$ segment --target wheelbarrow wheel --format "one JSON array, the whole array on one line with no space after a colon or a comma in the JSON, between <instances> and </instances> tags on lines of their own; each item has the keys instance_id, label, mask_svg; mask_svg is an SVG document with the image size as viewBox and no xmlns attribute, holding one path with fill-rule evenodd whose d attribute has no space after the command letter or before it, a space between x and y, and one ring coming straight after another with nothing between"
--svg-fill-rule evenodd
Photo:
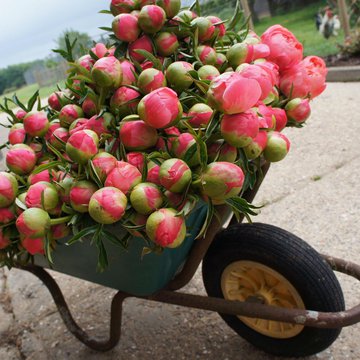
<instances>
[{"instance_id":1,"label":"wheelbarrow wheel","mask_svg":"<svg viewBox=\"0 0 360 360\"><path fill-rule=\"evenodd\" d=\"M334 273L330 267L314 249L298 237L277 227L260 223L252 224L237 224L217 234L203 261L202 269L204 285L209 296L220 297L231 300L250 301L258 301L270 305L291 308L299 308L327 312L343 311L345 307L343 295L340 285ZM294 357L307 356L317 353L325 349L333 343L340 333L341 329L321 329L274 321L222 314L220 315L226 323L243 338L258 348L273 355Z\"/></svg>"}]
</instances>

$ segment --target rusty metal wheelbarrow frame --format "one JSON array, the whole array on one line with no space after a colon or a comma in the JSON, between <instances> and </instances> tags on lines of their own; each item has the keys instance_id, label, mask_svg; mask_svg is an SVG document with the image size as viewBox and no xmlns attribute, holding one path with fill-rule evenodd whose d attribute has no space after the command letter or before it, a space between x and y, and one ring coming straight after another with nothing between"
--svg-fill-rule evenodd
<instances>
[{"instance_id":1,"label":"rusty metal wheelbarrow frame","mask_svg":"<svg viewBox=\"0 0 360 360\"><path fill-rule=\"evenodd\" d=\"M17 266L17 268L30 272L39 278L48 289L67 328L76 338L89 347L97 351L108 351L115 347L119 341L121 336L122 306L125 299L129 297L135 297L160 302L212 311L224 314L250 317L291 323L320 328L340 328L352 325L360 321L360 304L350 309L339 312L319 312L310 310L282 308L251 302L232 301L220 298L190 294L177 291L186 285L191 280L212 242L216 234L223 227L219 222L213 221L208 230L205 238L194 243L184 267L165 288L149 296L136 296L120 291L115 294L111 303L109 338L105 340L100 340L92 337L79 326L74 319L69 309L62 292L59 286L52 276L43 268L35 265ZM337 258L325 255L321 255L333 270L349 275L360 281L360 266L356 264ZM246 191L243 196L247 201L252 202L261 184L259 179L253 189ZM226 206L218 206L217 210L221 219L229 218L231 214ZM262 170L264 177L269 168L269 164L263 164Z\"/></svg>"}]
</instances>

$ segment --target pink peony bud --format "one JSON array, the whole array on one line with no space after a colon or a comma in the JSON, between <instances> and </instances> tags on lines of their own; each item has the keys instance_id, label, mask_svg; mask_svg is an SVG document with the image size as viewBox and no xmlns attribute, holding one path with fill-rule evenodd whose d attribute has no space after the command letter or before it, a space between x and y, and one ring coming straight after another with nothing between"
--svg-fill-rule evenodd
<instances>
[{"instance_id":1,"label":"pink peony bud","mask_svg":"<svg viewBox=\"0 0 360 360\"><path fill-rule=\"evenodd\" d=\"M15 115L18 120L21 121L22 121L25 116L26 116L27 112L21 109L19 109L16 113Z\"/></svg>"},{"instance_id":2,"label":"pink peony bud","mask_svg":"<svg viewBox=\"0 0 360 360\"><path fill-rule=\"evenodd\" d=\"M271 73L270 69L266 68L267 67L262 67L256 64L252 65L248 64L242 64L235 70L240 73L243 77L256 80L260 86L262 92L259 100L263 100L268 97L269 94L272 90L275 84L273 81L274 79Z\"/></svg>"},{"instance_id":3,"label":"pink peony bud","mask_svg":"<svg viewBox=\"0 0 360 360\"><path fill-rule=\"evenodd\" d=\"M141 119L148 125L157 129L170 127L179 121L182 115L182 107L177 95L174 91L167 87L163 87L153 91L144 97L140 102L138 106L138 113Z\"/></svg>"},{"instance_id":4,"label":"pink peony bud","mask_svg":"<svg viewBox=\"0 0 360 360\"><path fill-rule=\"evenodd\" d=\"M208 124L213 114L213 110L207 105L202 103L197 103L190 108L188 114L187 114L190 119L188 120L189 124L196 128L201 127L201 126L206 127Z\"/></svg>"},{"instance_id":5,"label":"pink peony bud","mask_svg":"<svg viewBox=\"0 0 360 360\"><path fill-rule=\"evenodd\" d=\"M255 159L255 158L259 157L264 150L267 144L267 133L265 130L261 130L257 135L255 138L253 138L249 144L243 148L246 155L249 160Z\"/></svg>"},{"instance_id":6,"label":"pink peony bud","mask_svg":"<svg viewBox=\"0 0 360 360\"><path fill-rule=\"evenodd\" d=\"M90 200L92 196L99 188L92 182L85 180L75 182L71 188L69 194L70 202L71 206L74 210L79 212L84 213L88 212L89 204Z\"/></svg>"},{"instance_id":7,"label":"pink peony bud","mask_svg":"<svg viewBox=\"0 0 360 360\"><path fill-rule=\"evenodd\" d=\"M0 174L0 208L2 208L7 207L13 203L17 195L18 189L18 183L14 175L1 171Z\"/></svg>"},{"instance_id":8,"label":"pink peony bud","mask_svg":"<svg viewBox=\"0 0 360 360\"><path fill-rule=\"evenodd\" d=\"M228 50L226 56L230 66L234 69L241 64L245 63L249 63L257 59L266 57L269 55L270 51L269 47L265 44L257 44L253 45L245 43L236 43Z\"/></svg>"},{"instance_id":9,"label":"pink peony bud","mask_svg":"<svg viewBox=\"0 0 360 360\"><path fill-rule=\"evenodd\" d=\"M44 170L40 172L35 174L33 173L30 174L28 178L28 183L29 185L33 185L39 182L51 182L51 179L49 170ZM36 169L37 168L33 169L36 170Z\"/></svg>"},{"instance_id":10,"label":"pink peony bud","mask_svg":"<svg viewBox=\"0 0 360 360\"><path fill-rule=\"evenodd\" d=\"M57 174L56 179L57 183L58 191L61 201L67 204L70 204L70 190L72 186L74 183L75 179L68 174L64 173L66 172L59 171Z\"/></svg>"},{"instance_id":11,"label":"pink peony bud","mask_svg":"<svg viewBox=\"0 0 360 360\"><path fill-rule=\"evenodd\" d=\"M99 113L99 109L98 104L99 100L98 95L93 92L88 90L88 93L81 106L83 111L86 116L90 117L95 115Z\"/></svg>"},{"instance_id":12,"label":"pink peony bud","mask_svg":"<svg viewBox=\"0 0 360 360\"><path fill-rule=\"evenodd\" d=\"M45 136L45 140L49 140L52 134L57 128L61 127L60 122L58 119L55 119L50 122L48 130Z\"/></svg>"},{"instance_id":13,"label":"pink peony bud","mask_svg":"<svg viewBox=\"0 0 360 360\"><path fill-rule=\"evenodd\" d=\"M0 231L0 250L7 248L10 244L11 245L10 233L8 229L4 228L1 228Z\"/></svg>"},{"instance_id":14,"label":"pink peony bud","mask_svg":"<svg viewBox=\"0 0 360 360\"><path fill-rule=\"evenodd\" d=\"M215 49L207 45L202 45L197 47L196 51L199 58L202 63L208 65L215 65L217 60L217 55Z\"/></svg>"},{"instance_id":15,"label":"pink peony bud","mask_svg":"<svg viewBox=\"0 0 360 360\"><path fill-rule=\"evenodd\" d=\"M156 0L156 5L160 6L165 12L168 19L170 19L177 15L181 7L181 0Z\"/></svg>"},{"instance_id":16,"label":"pink peony bud","mask_svg":"<svg viewBox=\"0 0 360 360\"><path fill-rule=\"evenodd\" d=\"M212 22L208 18L202 17L197 17L191 21L191 25L198 29L198 36L199 42L205 42L209 40L213 37L215 31L215 27Z\"/></svg>"},{"instance_id":17,"label":"pink peony bud","mask_svg":"<svg viewBox=\"0 0 360 360\"><path fill-rule=\"evenodd\" d=\"M32 207L40 208L48 212L55 209L59 202L59 198L56 187L50 183L44 181L40 181L30 186L27 192L25 199L25 203L28 208L34 208Z\"/></svg>"},{"instance_id":18,"label":"pink peony bud","mask_svg":"<svg viewBox=\"0 0 360 360\"><path fill-rule=\"evenodd\" d=\"M123 13L118 15L113 19L112 26L113 31L116 37L120 40L126 42L133 42L138 38L140 33L140 29L138 25L138 19L134 15L128 14Z\"/></svg>"},{"instance_id":19,"label":"pink peony bud","mask_svg":"<svg viewBox=\"0 0 360 360\"><path fill-rule=\"evenodd\" d=\"M146 33L153 34L157 32L161 29L164 24L166 20L166 14L164 10L160 7L156 5L147 5L142 7L140 11L138 19L138 23L141 29Z\"/></svg>"},{"instance_id":20,"label":"pink peony bud","mask_svg":"<svg viewBox=\"0 0 360 360\"><path fill-rule=\"evenodd\" d=\"M136 78L134 74L136 73L135 67L134 66L131 62L126 60L123 60L120 62L123 76L122 80L121 85L132 85L136 83Z\"/></svg>"},{"instance_id":21,"label":"pink peony bud","mask_svg":"<svg viewBox=\"0 0 360 360\"><path fill-rule=\"evenodd\" d=\"M272 108L273 114L275 118L275 124L276 122L275 129L275 130L280 132L280 131L284 129L287 123L288 117L287 119L287 115L284 109L278 108Z\"/></svg>"},{"instance_id":22,"label":"pink peony bud","mask_svg":"<svg viewBox=\"0 0 360 360\"><path fill-rule=\"evenodd\" d=\"M76 62L79 65L85 69L89 71L91 71L92 68L95 62L95 61L91 56L87 54L79 58Z\"/></svg>"},{"instance_id":23,"label":"pink peony bud","mask_svg":"<svg viewBox=\"0 0 360 360\"><path fill-rule=\"evenodd\" d=\"M159 177L160 165L157 164L152 161L149 161L148 165L148 169L146 181L149 182L153 183L157 185L161 185Z\"/></svg>"},{"instance_id":24,"label":"pink peony bud","mask_svg":"<svg viewBox=\"0 0 360 360\"><path fill-rule=\"evenodd\" d=\"M225 162L214 162L209 164L205 170L201 175L201 189L203 194L211 199L214 204L224 204L226 199L236 196L240 193L244 182L244 174L241 168L233 163Z\"/></svg>"},{"instance_id":25,"label":"pink peony bud","mask_svg":"<svg viewBox=\"0 0 360 360\"><path fill-rule=\"evenodd\" d=\"M46 235L50 228L50 218L48 214L45 210L38 208L29 208L20 214L16 221L16 225L17 229L21 235L32 238L43 237Z\"/></svg>"},{"instance_id":26,"label":"pink peony bud","mask_svg":"<svg viewBox=\"0 0 360 360\"><path fill-rule=\"evenodd\" d=\"M211 81L215 79L216 77L220 75L220 73L218 69L214 66L210 65L204 65L198 69L198 74L200 79L203 80L207 80Z\"/></svg>"},{"instance_id":27,"label":"pink peony bud","mask_svg":"<svg viewBox=\"0 0 360 360\"><path fill-rule=\"evenodd\" d=\"M23 175L27 174L31 172L35 166L37 160L35 152L27 145L23 144L17 144L12 146L9 150L6 155L6 164L9 169L13 172L19 175Z\"/></svg>"},{"instance_id":28,"label":"pink peony bud","mask_svg":"<svg viewBox=\"0 0 360 360\"><path fill-rule=\"evenodd\" d=\"M221 140L218 140L208 145L208 158L210 162L218 161L235 163L233 162L235 162L237 158L238 152L236 147L232 146Z\"/></svg>"},{"instance_id":29,"label":"pink peony bud","mask_svg":"<svg viewBox=\"0 0 360 360\"><path fill-rule=\"evenodd\" d=\"M60 111L62 107L62 103L68 101L65 97L65 95L64 93L60 91L57 91L53 93L48 97L48 103L49 105L53 110Z\"/></svg>"},{"instance_id":30,"label":"pink peony bud","mask_svg":"<svg viewBox=\"0 0 360 360\"><path fill-rule=\"evenodd\" d=\"M41 254L39 255L44 255L45 253L44 247L45 241L44 237L25 237L21 239L21 244L26 251L32 255Z\"/></svg>"},{"instance_id":31,"label":"pink peony bud","mask_svg":"<svg viewBox=\"0 0 360 360\"><path fill-rule=\"evenodd\" d=\"M147 125L144 121L140 120L134 121L129 121L121 123L119 133L121 142L127 150L139 150L137 151L145 150L154 146L157 142L158 136L156 129L152 127Z\"/></svg>"},{"instance_id":32,"label":"pink peony bud","mask_svg":"<svg viewBox=\"0 0 360 360\"><path fill-rule=\"evenodd\" d=\"M107 177L105 182L105 186L115 187L122 191L126 196L130 190L136 185L141 182L142 176L139 170L134 166L126 162L122 161L118 161L116 167L111 171Z\"/></svg>"},{"instance_id":33,"label":"pink peony bud","mask_svg":"<svg viewBox=\"0 0 360 360\"><path fill-rule=\"evenodd\" d=\"M74 134L75 133L80 130L84 130L85 124L90 120L86 118L79 118L72 123L69 128L69 132L70 136Z\"/></svg>"},{"instance_id":34,"label":"pink peony bud","mask_svg":"<svg viewBox=\"0 0 360 360\"><path fill-rule=\"evenodd\" d=\"M110 100L110 107L112 112L118 115L122 118L125 116L135 113L140 100L141 94L137 91L133 89L126 86L120 86L114 93Z\"/></svg>"},{"instance_id":35,"label":"pink peony bud","mask_svg":"<svg viewBox=\"0 0 360 360\"><path fill-rule=\"evenodd\" d=\"M16 215L16 209L12 204L11 206L2 208L0 208L0 224L2 225L7 224L15 219Z\"/></svg>"},{"instance_id":36,"label":"pink peony bud","mask_svg":"<svg viewBox=\"0 0 360 360\"><path fill-rule=\"evenodd\" d=\"M184 90L189 88L193 83L193 79L188 73L189 71L194 70L192 64L182 61L177 61L170 64L166 71L166 78L169 84L176 92L180 93Z\"/></svg>"},{"instance_id":37,"label":"pink peony bud","mask_svg":"<svg viewBox=\"0 0 360 360\"><path fill-rule=\"evenodd\" d=\"M171 150L174 155L178 158L184 159L185 155L190 148L197 143L196 142L195 136L189 133L183 133L178 136L178 137L174 139ZM187 163L190 167L198 165L200 162L200 158L199 153L197 150L196 152L187 162Z\"/></svg>"},{"instance_id":38,"label":"pink peony bud","mask_svg":"<svg viewBox=\"0 0 360 360\"><path fill-rule=\"evenodd\" d=\"M25 142L26 134L26 132L22 123L15 123L10 129L9 131L8 138L10 144L13 145L17 144L21 144Z\"/></svg>"},{"instance_id":39,"label":"pink peony bud","mask_svg":"<svg viewBox=\"0 0 360 360\"><path fill-rule=\"evenodd\" d=\"M178 49L179 45L177 37L174 33L166 32L159 32L156 37L154 43L155 41L155 46L158 54L159 54L166 57L171 55L175 53Z\"/></svg>"},{"instance_id":40,"label":"pink peony bud","mask_svg":"<svg viewBox=\"0 0 360 360\"><path fill-rule=\"evenodd\" d=\"M71 104L69 104L64 106L61 110L59 114L59 118L61 127L68 128L76 119L85 117L82 108L77 105Z\"/></svg>"},{"instance_id":41,"label":"pink peony bud","mask_svg":"<svg viewBox=\"0 0 360 360\"><path fill-rule=\"evenodd\" d=\"M269 132L267 135L268 139L266 147L264 151L264 156L267 161L272 162L276 162L282 160L287 154L290 148L290 143L288 139L284 134L274 131L273 132Z\"/></svg>"},{"instance_id":42,"label":"pink peony bud","mask_svg":"<svg viewBox=\"0 0 360 360\"><path fill-rule=\"evenodd\" d=\"M225 64L227 63L227 59L225 55L221 53L216 53L216 63L213 65L218 69L222 69L224 65Z\"/></svg>"},{"instance_id":43,"label":"pink peony bud","mask_svg":"<svg viewBox=\"0 0 360 360\"><path fill-rule=\"evenodd\" d=\"M89 213L92 218L97 222L103 224L112 224L120 220L124 214L126 209L127 203L127 199L123 192L118 189L114 187L105 187L96 191L92 196L90 200L89 207Z\"/></svg>"},{"instance_id":44,"label":"pink peony bud","mask_svg":"<svg viewBox=\"0 0 360 360\"><path fill-rule=\"evenodd\" d=\"M165 142L164 138L159 138L158 143L157 141L156 148L159 150L166 151L171 150L173 141L175 140L180 133L179 129L177 127L173 126L163 130L166 135L168 135L166 140Z\"/></svg>"},{"instance_id":45,"label":"pink peony bud","mask_svg":"<svg viewBox=\"0 0 360 360\"><path fill-rule=\"evenodd\" d=\"M261 95L261 88L257 81L253 79L244 78L241 74L234 72L228 72L220 75L211 82L207 95L208 105L227 114L234 114L243 112L248 110L257 103Z\"/></svg>"},{"instance_id":46,"label":"pink peony bud","mask_svg":"<svg viewBox=\"0 0 360 360\"><path fill-rule=\"evenodd\" d=\"M316 56L308 56L299 63L283 72L280 81L280 89L286 96L290 96L290 92L293 99L298 97L302 98L307 96L311 99L315 98L325 90L326 86L325 81L326 81L327 69L324 60Z\"/></svg>"},{"instance_id":47,"label":"pink peony bud","mask_svg":"<svg viewBox=\"0 0 360 360\"><path fill-rule=\"evenodd\" d=\"M233 146L238 147L243 147L249 144L253 138L257 136L259 129L259 123L258 118L253 111L250 110L243 113L236 114L230 115L224 115L222 119L220 128L222 137L224 138L226 142Z\"/></svg>"},{"instance_id":48,"label":"pink peony bud","mask_svg":"<svg viewBox=\"0 0 360 360\"><path fill-rule=\"evenodd\" d=\"M173 158L164 161L161 165L159 173L159 179L162 186L166 189L172 192L179 193L183 192L188 185L191 181L192 177L191 171L189 167L185 162L179 159Z\"/></svg>"},{"instance_id":49,"label":"pink peony bud","mask_svg":"<svg viewBox=\"0 0 360 360\"><path fill-rule=\"evenodd\" d=\"M115 51L115 47L113 46L109 48L108 48L102 43L97 43L94 45L96 46L91 49L98 58L101 58L109 56L114 56Z\"/></svg>"},{"instance_id":50,"label":"pink peony bud","mask_svg":"<svg viewBox=\"0 0 360 360\"><path fill-rule=\"evenodd\" d=\"M137 152L133 151L135 152L130 152L126 154L127 162L130 164L134 166L141 172L143 171L145 158L144 154L140 152Z\"/></svg>"},{"instance_id":51,"label":"pink peony bud","mask_svg":"<svg viewBox=\"0 0 360 360\"><path fill-rule=\"evenodd\" d=\"M115 16L124 13L129 13L135 9L138 5L138 1L136 0L111 0L110 9L113 15Z\"/></svg>"},{"instance_id":52,"label":"pink peony bud","mask_svg":"<svg viewBox=\"0 0 360 360\"><path fill-rule=\"evenodd\" d=\"M151 240L162 247L175 248L181 245L185 238L186 234L186 229L185 220L183 216L179 216L176 210L169 208L164 208L159 210L152 213L147 220L146 225L146 233Z\"/></svg>"},{"instance_id":53,"label":"pink peony bud","mask_svg":"<svg viewBox=\"0 0 360 360\"><path fill-rule=\"evenodd\" d=\"M109 112L105 112L99 117L98 115L94 115L94 116L84 123L82 128L85 130L91 130L95 132L98 136L99 138L104 134L110 134L110 132L111 126L115 124L115 117Z\"/></svg>"},{"instance_id":54,"label":"pink peony bud","mask_svg":"<svg viewBox=\"0 0 360 360\"><path fill-rule=\"evenodd\" d=\"M226 28L224 24L225 23L221 23L222 21L221 19L215 16L207 16L206 19L210 20L211 23L215 26L215 30L214 34L219 37L223 37L224 36L226 32ZM222 24L219 24L220 23ZM216 24L218 25L215 25Z\"/></svg>"},{"instance_id":55,"label":"pink peony bud","mask_svg":"<svg viewBox=\"0 0 360 360\"><path fill-rule=\"evenodd\" d=\"M70 235L71 231L71 228L65 223L60 224L51 226L50 230L51 236L52 239L57 240L64 238Z\"/></svg>"},{"instance_id":56,"label":"pink peony bud","mask_svg":"<svg viewBox=\"0 0 360 360\"><path fill-rule=\"evenodd\" d=\"M85 164L97 154L98 150L99 139L97 134L91 130L79 130L70 136L66 145L66 152L73 161L79 164Z\"/></svg>"},{"instance_id":57,"label":"pink peony bud","mask_svg":"<svg viewBox=\"0 0 360 360\"><path fill-rule=\"evenodd\" d=\"M148 68L150 69L145 69L140 75L138 79L138 84L137 84L139 88L143 93L147 94L159 88L167 86L166 85L166 80L164 75L162 72L158 70L153 68Z\"/></svg>"},{"instance_id":58,"label":"pink peony bud","mask_svg":"<svg viewBox=\"0 0 360 360\"><path fill-rule=\"evenodd\" d=\"M148 215L162 207L163 201L163 194L156 184L148 183L144 182L137 185L133 188L130 194L130 201L133 208L139 213L144 215Z\"/></svg>"},{"instance_id":59,"label":"pink peony bud","mask_svg":"<svg viewBox=\"0 0 360 360\"><path fill-rule=\"evenodd\" d=\"M70 135L68 129L60 127L61 128L57 128L52 134L49 140L50 144L54 147L59 150L61 150L65 148L65 144L67 141Z\"/></svg>"},{"instance_id":60,"label":"pink peony bud","mask_svg":"<svg viewBox=\"0 0 360 360\"><path fill-rule=\"evenodd\" d=\"M91 73L92 77L98 87L114 89L119 87L121 83L122 79L122 74L121 65L118 59L113 56L109 56L107 57L103 57L96 61L92 69Z\"/></svg>"},{"instance_id":61,"label":"pink peony bud","mask_svg":"<svg viewBox=\"0 0 360 360\"><path fill-rule=\"evenodd\" d=\"M104 182L107 176L115 167L117 163L117 162L116 158L112 155L106 152L101 152L94 156L92 160L93 166L98 176L102 182Z\"/></svg>"},{"instance_id":62,"label":"pink peony bud","mask_svg":"<svg viewBox=\"0 0 360 360\"><path fill-rule=\"evenodd\" d=\"M129 44L128 49L130 57L134 60L140 63L144 61L145 57L142 55L136 52L136 50L145 50L150 53L152 54L153 52L152 42L150 38L146 35L143 35L133 42Z\"/></svg>"},{"instance_id":63,"label":"pink peony bud","mask_svg":"<svg viewBox=\"0 0 360 360\"><path fill-rule=\"evenodd\" d=\"M296 122L297 123L302 123L306 121L310 115L311 114L311 110L310 106L309 101L308 99L295 98L288 102L285 107L286 114L290 120L292 120Z\"/></svg>"},{"instance_id":64,"label":"pink peony bud","mask_svg":"<svg viewBox=\"0 0 360 360\"><path fill-rule=\"evenodd\" d=\"M24 128L27 134L28 134L33 137L43 137L46 133L49 127L49 121L45 112L43 111L35 112L30 112L24 117L23 122Z\"/></svg>"},{"instance_id":65,"label":"pink peony bud","mask_svg":"<svg viewBox=\"0 0 360 360\"><path fill-rule=\"evenodd\" d=\"M302 60L303 52L303 46L289 30L285 28L280 25L274 25L267 29L261 36L261 40L264 44L268 45L270 49L270 53L267 59L275 63L279 66L280 71L283 71L295 65Z\"/></svg>"}]
</instances>

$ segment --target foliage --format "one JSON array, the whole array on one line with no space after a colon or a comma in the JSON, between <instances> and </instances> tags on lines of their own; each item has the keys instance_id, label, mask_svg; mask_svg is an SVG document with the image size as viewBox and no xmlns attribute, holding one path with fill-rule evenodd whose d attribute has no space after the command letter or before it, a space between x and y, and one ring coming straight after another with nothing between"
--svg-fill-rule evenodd
<instances>
[{"instance_id":1,"label":"foliage","mask_svg":"<svg viewBox=\"0 0 360 360\"><path fill-rule=\"evenodd\" d=\"M70 42L73 43L76 39L76 43L74 44L73 55L76 59L87 53L89 48L91 47L93 42L91 38L88 34L84 32L80 32L72 29L67 29L60 35L56 41L57 47L59 49L65 49L66 47L66 36L68 36Z\"/></svg>"}]
</instances>

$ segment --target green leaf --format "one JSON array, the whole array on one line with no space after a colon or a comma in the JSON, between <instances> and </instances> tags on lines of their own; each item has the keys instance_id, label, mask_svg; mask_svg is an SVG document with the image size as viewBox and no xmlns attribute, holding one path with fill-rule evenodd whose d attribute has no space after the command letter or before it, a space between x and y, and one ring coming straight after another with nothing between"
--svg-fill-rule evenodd
<instances>
[{"instance_id":1,"label":"green leaf","mask_svg":"<svg viewBox=\"0 0 360 360\"><path fill-rule=\"evenodd\" d=\"M45 251L45 255L50 264L53 264L53 261L51 253L52 251L51 244L51 240L48 234L46 234L45 239L44 249Z\"/></svg>"},{"instance_id":2,"label":"green leaf","mask_svg":"<svg viewBox=\"0 0 360 360\"><path fill-rule=\"evenodd\" d=\"M162 70L162 66L161 61L154 56L154 55L147 51L142 49L136 49L135 52L141 55L151 62L152 62L154 68L161 71Z\"/></svg>"},{"instance_id":3,"label":"green leaf","mask_svg":"<svg viewBox=\"0 0 360 360\"><path fill-rule=\"evenodd\" d=\"M27 111L27 107L19 100L16 94L14 94L12 98L12 102L19 107L25 111Z\"/></svg>"},{"instance_id":4,"label":"green leaf","mask_svg":"<svg viewBox=\"0 0 360 360\"><path fill-rule=\"evenodd\" d=\"M98 229L98 223L97 225L91 226L84 229L79 232L72 237L66 244L66 245L70 245L82 239L82 238L95 233Z\"/></svg>"},{"instance_id":5,"label":"green leaf","mask_svg":"<svg viewBox=\"0 0 360 360\"><path fill-rule=\"evenodd\" d=\"M96 184L99 188L102 188L103 186L103 184L97 173L93 163L92 160L89 160L88 165L89 169L90 177Z\"/></svg>"},{"instance_id":6,"label":"green leaf","mask_svg":"<svg viewBox=\"0 0 360 360\"><path fill-rule=\"evenodd\" d=\"M99 272L103 272L108 266L108 259L106 249L101 239L99 237L96 242L96 245L98 249L98 260L97 269Z\"/></svg>"},{"instance_id":7,"label":"green leaf","mask_svg":"<svg viewBox=\"0 0 360 360\"><path fill-rule=\"evenodd\" d=\"M189 147L185 154L183 158L183 162L184 160L187 164L191 160L196 153L197 153L198 147L197 143L195 143Z\"/></svg>"},{"instance_id":8,"label":"green leaf","mask_svg":"<svg viewBox=\"0 0 360 360\"><path fill-rule=\"evenodd\" d=\"M29 113L32 109L35 103L38 99L39 95L39 90L37 90L31 97L28 101L27 106L27 110Z\"/></svg>"},{"instance_id":9,"label":"green leaf","mask_svg":"<svg viewBox=\"0 0 360 360\"><path fill-rule=\"evenodd\" d=\"M52 161L52 162L40 165L34 169L32 173L35 174L37 174L45 170L47 170L55 168L60 165L63 165L63 162L57 161Z\"/></svg>"},{"instance_id":10,"label":"green leaf","mask_svg":"<svg viewBox=\"0 0 360 360\"><path fill-rule=\"evenodd\" d=\"M233 17L231 19L228 26L227 26L226 30L231 30L235 28L235 27L242 18L243 16L243 12L241 8L240 0L236 0L236 4Z\"/></svg>"},{"instance_id":11,"label":"green leaf","mask_svg":"<svg viewBox=\"0 0 360 360\"><path fill-rule=\"evenodd\" d=\"M17 198L15 199L15 203L20 209L25 210L27 210L27 206L21 201L19 200L21 199Z\"/></svg>"},{"instance_id":12,"label":"green leaf","mask_svg":"<svg viewBox=\"0 0 360 360\"><path fill-rule=\"evenodd\" d=\"M97 13L102 14L111 14L112 16L112 12L109 10L101 10Z\"/></svg>"},{"instance_id":13,"label":"green leaf","mask_svg":"<svg viewBox=\"0 0 360 360\"><path fill-rule=\"evenodd\" d=\"M208 228L210 225L213 218L214 212L214 207L211 201L212 200L209 200L207 210L206 218L204 222L202 227L196 237L196 239L199 239L205 236Z\"/></svg>"},{"instance_id":14,"label":"green leaf","mask_svg":"<svg viewBox=\"0 0 360 360\"><path fill-rule=\"evenodd\" d=\"M102 235L113 244L117 246L121 246L125 249L129 248L128 247L129 240L132 236L129 232L125 232L127 233L121 238L120 238L114 234L107 230L103 229L102 231Z\"/></svg>"},{"instance_id":15,"label":"green leaf","mask_svg":"<svg viewBox=\"0 0 360 360\"><path fill-rule=\"evenodd\" d=\"M112 32L113 31L111 27L99 27L100 30L103 30L108 32Z\"/></svg>"}]
</instances>

